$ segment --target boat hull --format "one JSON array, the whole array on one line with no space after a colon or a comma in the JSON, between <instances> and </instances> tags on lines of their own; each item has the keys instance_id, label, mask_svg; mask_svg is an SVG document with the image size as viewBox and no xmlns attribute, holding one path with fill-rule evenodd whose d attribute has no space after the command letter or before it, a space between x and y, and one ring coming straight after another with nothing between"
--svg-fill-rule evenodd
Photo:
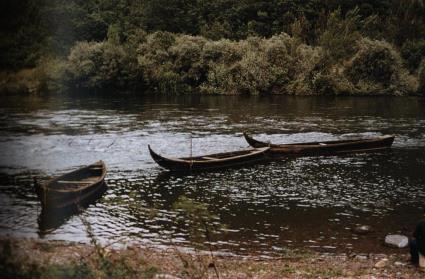
<instances>
[{"instance_id":1,"label":"boat hull","mask_svg":"<svg viewBox=\"0 0 425 279\"><path fill-rule=\"evenodd\" d=\"M390 148L394 140L394 136L385 136L367 139L344 140L340 141L309 142L305 143L283 144L273 144L256 140L244 133L244 137L249 144L254 147L258 147L269 146L270 148L268 154L273 157L277 157L290 155L299 156L332 155L352 153L357 152L367 152L378 151Z\"/></svg>"},{"instance_id":2,"label":"boat hull","mask_svg":"<svg viewBox=\"0 0 425 279\"><path fill-rule=\"evenodd\" d=\"M97 196L105 191L106 185L104 178L106 174L106 168L102 161L101 162L85 167L75 171L53 179L43 184L35 183L35 191L42 204L43 209L47 210L71 208L76 208L83 206L95 196ZM83 173L93 166L99 167L100 173L97 179L94 181L76 189L68 190L54 188L52 185L59 182L62 178L70 176L78 177L79 172Z\"/></svg>"},{"instance_id":3,"label":"boat hull","mask_svg":"<svg viewBox=\"0 0 425 279\"><path fill-rule=\"evenodd\" d=\"M96 195L104 190L107 184L102 180L102 181L94 184L90 187L83 190L79 192L73 193L60 193L43 189L37 190L37 194L42 204L43 208L50 209L54 208L59 209L67 208L72 207L77 207L84 204L87 200L90 200L92 196L96 196Z\"/></svg>"},{"instance_id":4,"label":"boat hull","mask_svg":"<svg viewBox=\"0 0 425 279\"><path fill-rule=\"evenodd\" d=\"M170 158L164 157L154 152L149 145L149 149L151 156L157 164L166 169L175 172L187 172L204 171L225 169L245 166L267 161L268 157L266 151L270 148L266 147L254 149L252 153L246 153L246 151L224 153L219 154L225 156L230 155L222 159L200 160L200 158L208 158L211 156L217 156L218 154L214 154L189 158ZM247 154L239 154L244 152ZM229 156L234 154L236 156Z\"/></svg>"}]
</instances>

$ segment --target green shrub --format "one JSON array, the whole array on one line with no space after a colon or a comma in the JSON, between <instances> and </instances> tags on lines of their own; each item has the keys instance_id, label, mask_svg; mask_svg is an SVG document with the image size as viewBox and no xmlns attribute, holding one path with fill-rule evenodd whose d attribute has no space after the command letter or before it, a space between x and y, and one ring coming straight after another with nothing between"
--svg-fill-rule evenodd
<instances>
[{"instance_id":1,"label":"green shrub","mask_svg":"<svg viewBox=\"0 0 425 279\"><path fill-rule=\"evenodd\" d=\"M240 44L236 42L227 39L223 39L218 41L207 41L204 46L202 54L202 58L205 63L234 63L242 58L242 53Z\"/></svg>"},{"instance_id":2,"label":"green shrub","mask_svg":"<svg viewBox=\"0 0 425 279\"><path fill-rule=\"evenodd\" d=\"M235 42L224 40L206 44L204 52L204 59L209 59L209 66L208 79L201 87L201 91L209 93L244 94L263 94L276 93L303 94L305 91L309 91L309 85L301 86L306 80L310 73L316 66L322 54L318 48L313 48L299 43L299 41L284 33L267 39L252 37L243 41ZM302 89L302 93L298 91Z\"/></svg>"},{"instance_id":3,"label":"green shrub","mask_svg":"<svg viewBox=\"0 0 425 279\"><path fill-rule=\"evenodd\" d=\"M346 69L345 73L350 81L355 85L360 93L382 93L400 95L406 94L409 90L407 83L407 73L405 68L403 68L401 57L389 43L382 41L366 39L363 39L358 42L358 51L354 56Z\"/></svg>"},{"instance_id":4,"label":"green shrub","mask_svg":"<svg viewBox=\"0 0 425 279\"><path fill-rule=\"evenodd\" d=\"M335 87L334 80L331 75L329 75L322 73L318 73L316 74L315 74L312 80L312 83L313 89L316 94L325 95L332 95L337 93L335 89Z\"/></svg>"},{"instance_id":5,"label":"green shrub","mask_svg":"<svg viewBox=\"0 0 425 279\"><path fill-rule=\"evenodd\" d=\"M200 35L213 40L219 40L223 38L230 38L232 35L231 25L226 21L223 22L215 21L209 24L205 24L200 26Z\"/></svg>"},{"instance_id":6,"label":"green shrub","mask_svg":"<svg viewBox=\"0 0 425 279\"><path fill-rule=\"evenodd\" d=\"M181 82L191 87L197 87L205 78L207 69L202 58L203 47L206 43L206 39L199 37L189 36L187 35L177 36L175 43L169 50L170 55L173 61L173 71L179 73Z\"/></svg>"},{"instance_id":7,"label":"green shrub","mask_svg":"<svg viewBox=\"0 0 425 279\"><path fill-rule=\"evenodd\" d=\"M69 83L74 87L79 88L99 89L104 88L125 88L139 81L133 79L139 76L137 66L134 59L125 51L124 47L107 42L78 42L71 50L68 59Z\"/></svg>"},{"instance_id":8,"label":"green shrub","mask_svg":"<svg viewBox=\"0 0 425 279\"><path fill-rule=\"evenodd\" d=\"M264 52L259 49L260 38L251 38L250 40L242 43L234 43L238 52L238 59L233 62L224 60L220 60L215 63L210 63L210 69L208 79L208 83L204 84L204 86L214 90L218 93L221 92L233 94L240 93L244 93L257 94L266 90L270 85L270 79L273 77L267 76L267 72L272 69Z\"/></svg>"},{"instance_id":9,"label":"green shrub","mask_svg":"<svg viewBox=\"0 0 425 279\"><path fill-rule=\"evenodd\" d=\"M59 88L61 79L70 87L94 89L114 88L127 89L146 85L155 91L172 93L193 92L220 94L286 94L301 95L324 94L387 94L402 95L416 90L416 77L410 76L403 66L400 54L388 42L361 38L353 47L356 51L348 60L349 51L339 58L345 57L338 62L329 57L330 48L304 44L300 38L295 38L284 33L268 38L250 37L245 40L233 41L225 39L214 41L202 37L161 32L147 34L142 30L129 36L125 43L118 45L117 30L111 27L110 40L102 42L79 42L72 49L67 61L47 60L39 65L41 69L47 68L43 77L47 88Z\"/></svg>"},{"instance_id":10,"label":"green shrub","mask_svg":"<svg viewBox=\"0 0 425 279\"><path fill-rule=\"evenodd\" d=\"M175 35L167 32L157 32L150 34L146 37L146 41L139 46L137 51L138 55L137 57L138 65L143 73L145 79L149 86L156 88L163 92L171 91L175 92L180 82L179 74L173 70L173 59L169 53L169 49L175 42Z\"/></svg>"},{"instance_id":11,"label":"green shrub","mask_svg":"<svg viewBox=\"0 0 425 279\"><path fill-rule=\"evenodd\" d=\"M413 72L418 69L420 63L423 58L425 58L425 40L420 40L418 41L408 41L404 43L401 49L401 53L402 57L406 60L408 67L411 72Z\"/></svg>"},{"instance_id":12,"label":"green shrub","mask_svg":"<svg viewBox=\"0 0 425 279\"><path fill-rule=\"evenodd\" d=\"M288 90L288 94L303 95L307 95L318 94L314 90L312 83L314 75L324 70L325 65L324 60L326 58L323 49L319 47L312 47L304 44L300 44L302 45L297 46L293 54L295 58L293 62L293 69L292 69L295 73L293 78L289 85Z\"/></svg>"},{"instance_id":13,"label":"green shrub","mask_svg":"<svg viewBox=\"0 0 425 279\"><path fill-rule=\"evenodd\" d=\"M40 59L36 68L35 71L37 78L40 81L42 90L45 90L49 92L59 92L67 90L67 62L63 60L58 58L49 57L45 57Z\"/></svg>"},{"instance_id":14,"label":"green shrub","mask_svg":"<svg viewBox=\"0 0 425 279\"><path fill-rule=\"evenodd\" d=\"M418 93L425 95L425 58L423 58L419 65L418 72L418 78L419 84Z\"/></svg>"}]
</instances>

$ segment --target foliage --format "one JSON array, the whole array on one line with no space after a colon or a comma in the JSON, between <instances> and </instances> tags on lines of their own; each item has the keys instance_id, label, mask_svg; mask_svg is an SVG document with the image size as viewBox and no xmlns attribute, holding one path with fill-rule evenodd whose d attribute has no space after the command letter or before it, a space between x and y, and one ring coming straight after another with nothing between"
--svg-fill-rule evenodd
<instances>
[{"instance_id":1,"label":"foliage","mask_svg":"<svg viewBox=\"0 0 425 279\"><path fill-rule=\"evenodd\" d=\"M0 40L0 65L2 70L18 70L24 67L34 67L38 58L44 53L47 42L47 30L46 26L42 20L43 17L40 4L41 1L35 0L25 0L21 1L9 0L2 0L0 6L1 15L0 20L1 27Z\"/></svg>"},{"instance_id":2,"label":"foliage","mask_svg":"<svg viewBox=\"0 0 425 279\"><path fill-rule=\"evenodd\" d=\"M39 60L38 64L35 70L37 78L41 83L40 87L45 90L51 92L61 92L67 89L66 86L67 79L66 76L67 66L67 62L61 59L53 57L48 57L46 56Z\"/></svg>"},{"instance_id":3,"label":"foliage","mask_svg":"<svg viewBox=\"0 0 425 279\"><path fill-rule=\"evenodd\" d=\"M413 71L417 70L422 59L425 58L425 39L421 39L423 40L413 41L408 41L404 43L401 49L401 54L402 56L405 60L408 66L409 70L413 72Z\"/></svg>"},{"instance_id":4,"label":"foliage","mask_svg":"<svg viewBox=\"0 0 425 279\"><path fill-rule=\"evenodd\" d=\"M346 70L346 73L350 81L359 87L360 91L371 92L378 90L382 92L389 91L393 94L399 95L407 93L408 89L406 87L406 72L402 65L402 61L400 56L388 42L366 39L362 39L358 44L359 49L355 56L352 59L349 66Z\"/></svg>"},{"instance_id":5,"label":"foliage","mask_svg":"<svg viewBox=\"0 0 425 279\"><path fill-rule=\"evenodd\" d=\"M26 67L37 68L41 86L50 91L60 91L65 88L108 89L130 90L147 86L161 92L193 92L239 94L266 94L270 93L303 94L341 94L374 93L403 94L414 89L406 85L403 65L407 65L412 75L409 79L416 79L419 63L425 54L425 6L421 0L334 1L246 0L239 1L231 0L95 0L84 1L48 0L28 0L16 1L6 0L1 3L5 16L0 19L4 28L0 41L1 63L4 70L19 70ZM367 45L364 38L388 44L377 51L360 45ZM373 61L371 66L357 64L362 60ZM391 67L388 63L394 59L395 64ZM395 71L395 65L400 65L399 71ZM400 52L404 61L397 58Z\"/></svg>"},{"instance_id":6,"label":"foliage","mask_svg":"<svg viewBox=\"0 0 425 279\"><path fill-rule=\"evenodd\" d=\"M93 89L106 88L126 88L133 85L133 82L138 79L139 73L136 67L136 60L125 50L123 46L114 44L108 40L104 42L79 42L72 48L68 57L68 61L69 83L78 88L89 88Z\"/></svg>"},{"instance_id":7,"label":"foliage","mask_svg":"<svg viewBox=\"0 0 425 279\"><path fill-rule=\"evenodd\" d=\"M425 95L425 58L423 58L419 66L418 72L419 88L418 92L423 95Z\"/></svg>"},{"instance_id":8,"label":"foliage","mask_svg":"<svg viewBox=\"0 0 425 279\"><path fill-rule=\"evenodd\" d=\"M236 42L222 41L212 43L208 45L208 49L209 57L226 57L226 59L217 59L209 61L209 66L208 79L201 86L201 91L212 93L219 93L236 94L240 93L249 94L282 93L297 94L293 90L293 85L302 80L308 75L316 65L321 54L320 50L299 44L298 41L285 34L281 34L268 39L261 39L257 37L252 37L245 41Z\"/></svg>"},{"instance_id":9,"label":"foliage","mask_svg":"<svg viewBox=\"0 0 425 279\"><path fill-rule=\"evenodd\" d=\"M360 80L370 80L370 81L388 84L390 81L393 75L401 65L401 61L397 55L389 44L381 41L374 41L367 39L365 39L358 43L359 50L353 58L351 67L347 71L349 76L354 82L358 82Z\"/></svg>"},{"instance_id":10,"label":"foliage","mask_svg":"<svg viewBox=\"0 0 425 279\"><path fill-rule=\"evenodd\" d=\"M161 92L168 92L187 91L198 86L205 74L205 70L201 58L201 52L206 40L200 37L186 36L188 35L176 36L167 32L156 32L147 36L146 42L141 44L138 49L138 62L148 84L152 86L157 86Z\"/></svg>"},{"instance_id":11,"label":"foliage","mask_svg":"<svg viewBox=\"0 0 425 279\"><path fill-rule=\"evenodd\" d=\"M49 46L49 51L53 54L58 55L63 57L67 55L71 47L78 41L98 41L103 40L106 36L108 28L108 23L98 14L96 14L96 5L94 1L78 1L56 0L45 0L45 3L43 11L44 19L44 23L47 27Z\"/></svg>"},{"instance_id":12,"label":"foliage","mask_svg":"<svg viewBox=\"0 0 425 279\"><path fill-rule=\"evenodd\" d=\"M337 61L348 58L354 54L356 49L356 41L361 38L361 34L359 30L362 23L358 7L348 12L343 18L340 9L332 12L328 17L325 31L320 35L318 44L326 51L328 56Z\"/></svg>"}]
</instances>

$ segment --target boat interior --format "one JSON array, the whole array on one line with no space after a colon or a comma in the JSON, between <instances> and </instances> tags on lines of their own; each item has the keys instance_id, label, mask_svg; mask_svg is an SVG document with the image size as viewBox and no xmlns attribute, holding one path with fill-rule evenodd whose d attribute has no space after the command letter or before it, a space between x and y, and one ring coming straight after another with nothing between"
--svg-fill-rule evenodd
<instances>
[{"instance_id":1,"label":"boat interior","mask_svg":"<svg viewBox=\"0 0 425 279\"><path fill-rule=\"evenodd\" d=\"M68 190L75 189L89 185L93 183L97 182L103 173L103 167L101 164L92 165L87 167L65 175L60 177L50 185L51 188Z\"/></svg>"},{"instance_id":2,"label":"boat interior","mask_svg":"<svg viewBox=\"0 0 425 279\"><path fill-rule=\"evenodd\" d=\"M254 152L258 152L258 150L253 149L251 150L245 150L230 152L219 153L206 155L202 156L190 157L179 158L182 160L187 160L206 161L220 159L228 158L230 157L241 156L250 154Z\"/></svg>"}]
</instances>

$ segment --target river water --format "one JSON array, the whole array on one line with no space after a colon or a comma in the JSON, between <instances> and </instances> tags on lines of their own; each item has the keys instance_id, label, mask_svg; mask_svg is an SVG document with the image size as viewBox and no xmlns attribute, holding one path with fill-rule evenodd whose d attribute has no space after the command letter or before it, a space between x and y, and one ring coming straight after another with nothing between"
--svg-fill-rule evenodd
<instances>
[{"instance_id":1,"label":"river water","mask_svg":"<svg viewBox=\"0 0 425 279\"><path fill-rule=\"evenodd\" d=\"M204 240L190 237L195 226L173 207L175 201L184 196L206 205L210 213L217 216L212 222L217 225L217 233L211 237L212 250L222 253L244 255L276 256L294 247L309 248L326 252L379 252L387 250L382 244L386 233L401 233L410 235L416 221L424 216L425 182L425 100L413 98L368 97L364 98L290 97L286 96L262 97L218 96L93 96L3 97L0 106L0 235L89 242L81 217L88 221L96 238L106 244L135 243L139 245L160 248L174 246L206 249ZM376 153L362 153L341 156L290 158L277 162L236 169L187 175L172 175L160 168L150 157L147 148L148 143L159 153L170 156L185 156L243 149L248 147L242 136L242 131L248 131L257 138L279 143L342 139L359 136L366 137L393 133L396 137L392 150ZM33 190L32 177L46 179L101 159L108 165L107 192L80 214L71 215L62 220L48 233L40 233L40 204ZM366 235L356 235L351 230L358 225L371 225L374 231Z\"/></svg>"}]
</instances>

